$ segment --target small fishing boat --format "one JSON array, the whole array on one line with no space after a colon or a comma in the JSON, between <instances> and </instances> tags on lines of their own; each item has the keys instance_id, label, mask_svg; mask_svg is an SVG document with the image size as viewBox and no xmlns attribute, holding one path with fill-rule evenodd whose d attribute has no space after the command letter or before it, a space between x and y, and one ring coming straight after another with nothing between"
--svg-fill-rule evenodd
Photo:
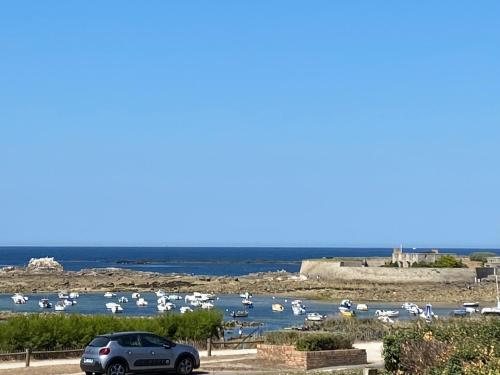
<instances>
[{"instance_id":1,"label":"small fishing boat","mask_svg":"<svg viewBox=\"0 0 500 375\"><path fill-rule=\"evenodd\" d=\"M104 295L105 298L111 298L116 297L116 294L108 291L108 293L107 291Z\"/></svg>"},{"instance_id":2,"label":"small fishing boat","mask_svg":"<svg viewBox=\"0 0 500 375\"><path fill-rule=\"evenodd\" d=\"M356 310L361 311L368 311L368 306L365 304L357 304L356 306Z\"/></svg>"},{"instance_id":3,"label":"small fishing boat","mask_svg":"<svg viewBox=\"0 0 500 375\"><path fill-rule=\"evenodd\" d=\"M252 298L252 294L247 291L248 292L241 293L239 296L242 298L247 299Z\"/></svg>"},{"instance_id":4,"label":"small fishing boat","mask_svg":"<svg viewBox=\"0 0 500 375\"><path fill-rule=\"evenodd\" d=\"M80 297L79 293L77 292L70 292L69 294L69 298L74 299L76 299Z\"/></svg>"},{"instance_id":5,"label":"small fishing boat","mask_svg":"<svg viewBox=\"0 0 500 375\"><path fill-rule=\"evenodd\" d=\"M158 311L160 311L161 312L174 310L176 306L172 303L170 302L167 302L159 304L157 306Z\"/></svg>"},{"instance_id":6,"label":"small fishing boat","mask_svg":"<svg viewBox=\"0 0 500 375\"><path fill-rule=\"evenodd\" d=\"M189 306L184 306L180 308L180 313L182 314L190 312L194 312L193 311Z\"/></svg>"},{"instance_id":7,"label":"small fishing boat","mask_svg":"<svg viewBox=\"0 0 500 375\"><path fill-rule=\"evenodd\" d=\"M208 302L202 302L201 304L201 308L204 309L208 310L213 309L214 305L212 303Z\"/></svg>"},{"instance_id":8,"label":"small fishing boat","mask_svg":"<svg viewBox=\"0 0 500 375\"><path fill-rule=\"evenodd\" d=\"M131 295L132 299L139 299L141 297L140 293L136 292L133 292Z\"/></svg>"},{"instance_id":9,"label":"small fishing boat","mask_svg":"<svg viewBox=\"0 0 500 375\"><path fill-rule=\"evenodd\" d=\"M473 308L478 308L480 304L478 303L480 302L465 302L464 304L463 302L463 307L466 308L468 307Z\"/></svg>"},{"instance_id":10,"label":"small fishing boat","mask_svg":"<svg viewBox=\"0 0 500 375\"><path fill-rule=\"evenodd\" d=\"M70 299L64 299L62 300L61 300L64 305L68 307L68 306L72 306L77 303L75 302L77 301L74 301Z\"/></svg>"},{"instance_id":11,"label":"small fishing boat","mask_svg":"<svg viewBox=\"0 0 500 375\"><path fill-rule=\"evenodd\" d=\"M166 296L166 292L160 289L161 290L159 290L156 292L155 293L157 297L164 297Z\"/></svg>"},{"instance_id":12,"label":"small fishing boat","mask_svg":"<svg viewBox=\"0 0 500 375\"><path fill-rule=\"evenodd\" d=\"M65 311L66 306L65 306L63 301L58 301L55 305L54 307L55 311Z\"/></svg>"},{"instance_id":13,"label":"small fishing boat","mask_svg":"<svg viewBox=\"0 0 500 375\"><path fill-rule=\"evenodd\" d=\"M309 321L319 322L325 320L326 317L325 316L315 312L311 313L308 313L306 316L306 320Z\"/></svg>"},{"instance_id":14,"label":"small fishing boat","mask_svg":"<svg viewBox=\"0 0 500 375\"><path fill-rule=\"evenodd\" d=\"M126 303L130 302L127 300L129 299L124 296L123 296L119 298L118 301L120 303Z\"/></svg>"},{"instance_id":15,"label":"small fishing boat","mask_svg":"<svg viewBox=\"0 0 500 375\"><path fill-rule=\"evenodd\" d=\"M112 302L108 302L110 303L106 303L106 308L111 311L111 312L115 314L115 313L119 313L123 312L123 308L119 304Z\"/></svg>"},{"instance_id":16,"label":"small fishing boat","mask_svg":"<svg viewBox=\"0 0 500 375\"><path fill-rule=\"evenodd\" d=\"M136 301L136 305L140 307L144 307L148 305L148 303L145 299L141 297L142 298L140 298Z\"/></svg>"},{"instance_id":17,"label":"small fishing boat","mask_svg":"<svg viewBox=\"0 0 500 375\"><path fill-rule=\"evenodd\" d=\"M172 295L168 295L168 299L171 301L176 300L182 300L183 298L182 296L175 294L170 294Z\"/></svg>"},{"instance_id":18,"label":"small fishing boat","mask_svg":"<svg viewBox=\"0 0 500 375\"><path fill-rule=\"evenodd\" d=\"M248 317L248 311L233 311L230 313L230 317L231 316L234 318L241 317L239 318Z\"/></svg>"},{"instance_id":19,"label":"small fishing boat","mask_svg":"<svg viewBox=\"0 0 500 375\"><path fill-rule=\"evenodd\" d=\"M392 318L393 317L398 317L399 315L399 311L391 310L376 310L375 315L378 316L384 316Z\"/></svg>"},{"instance_id":20,"label":"small fishing boat","mask_svg":"<svg viewBox=\"0 0 500 375\"><path fill-rule=\"evenodd\" d=\"M41 298L39 302L38 303L40 308L52 308L52 305L48 299L44 298L42 300Z\"/></svg>"},{"instance_id":21,"label":"small fishing boat","mask_svg":"<svg viewBox=\"0 0 500 375\"><path fill-rule=\"evenodd\" d=\"M157 300L157 304L159 305L160 304L164 304L168 302L168 298L165 296L161 296L163 297L159 297Z\"/></svg>"},{"instance_id":22,"label":"small fishing boat","mask_svg":"<svg viewBox=\"0 0 500 375\"><path fill-rule=\"evenodd\" d=\"M342 300L339 306L339 311L350 311L352 308L352 301L348 300L349 299L345 299L343 300Z\"/></svg>"},{"instance_id":23,"label":"small fishing boat","mask_svg":"<svg viewBox=\"0 0 500 375\"><path fill-rule=\"evenodd\" d=\"M428 322L430 322L434 319L437 319L438 317L432 310L432 305L427 303L425 311L420 314L420 318L424 319Z\"/></svg>"},{"instance_id":24,"label":"small fishing boat","mask_svg":"<svg viewBox=\"0 0 500 375\"><path fill-rule=\"evenodd\" d=\"M302 315L306 313L306 310L304 305L300 304L292 304L291 308L294 315Z\"/></svg>"},{"instance_id":25,"label":"small fishing boat","mask_svg":"<svg viewBox=\"0 0 500 375\"><path fill-rule=\"evenodd\" d=\"M378 316L377 319L382 322L385 323L389 324L393 324L394 322L395 321L390 318L391 317L385 316Z\"/></svg>"},{"instance_id":26,"label":"small fishing boat","mask_svg":"<svg viewBox=\"0 0 500 375\"><path fill-rule=\"evenodd\" d=\"M272 304L272 311L277 312L281 312L285 310L285 308L282 304L276 303L274 304Z\"/></svg>"},{"instance_id":27,"label":"small fishing boat","mask_svg":"<svg viewBox=\"0 0 500 375\"><path fill-rule=\"evenodd\" d=\"M65 292L62 291L58 293L58 298L62 300L62 299L66 299L69 298L69 295Z\"/></svg>"},{"instance_id":28,"label":"small fishing boat","mask_svg":"<svg viewBox=\"0 0 500 375\"><path fill-rule=\"evenodd\" d=\"M19 293L15 293L11 298L13 300L14 304L26 304L28 300L28 297L24 296L23 295Z\"/></svg>"},{"instance_id":29,"label":"small fishing boat","mask_svg":"<svg viewBox=\"0 0 500 375\"><path fill-rule=\"evenodd\" d=\"M241 301L243 305L244 305L250 308L253 307L253 303L250 299L246 298Z\"/></svg>"},{"instance_id":30,"label":"small fishing boat","mask_svg":"<svg viewBox=\"0 0 500 375\"><path fill-rule=\"evenodd\" d=\"M457 309L453 310L451 315L461 317L466 316L470 315L469 314L466 309Z\"/></svg>"},{"instance_id":31,"label":"small fishing boat","mask_svg":"<svg viewBox=\"0 0 500 375\"><path fill-rule=\"evenodd\" d=\"M190 303L191 306L196 307L200 307L202 303L200 300L192 300Z\"/></svg>"},{"instance_id":32,"label":"small fishing boat","mask_svg":"<svg viewBox=\"0 0 500 375\"><path fill-rule=\"evenodd\" d=\"M339 312L341 316L348 317L354 317L355 315L355 311L351 310L342 310Z\"/></svg>"}]
</instances>

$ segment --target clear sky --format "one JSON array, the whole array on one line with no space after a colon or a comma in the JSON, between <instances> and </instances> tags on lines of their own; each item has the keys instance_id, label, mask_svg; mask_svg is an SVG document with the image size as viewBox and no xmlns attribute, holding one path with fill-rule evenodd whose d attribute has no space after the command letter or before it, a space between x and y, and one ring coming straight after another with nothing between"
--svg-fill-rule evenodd
<instances>
[{"instance_id":1,"label":"clear sky","mask_svg":"<svg viewBox=\"0 0 500 375\"><path fill-rule=\"evenodd\" d=\"M273 245L358 246L451 246L500 247L500 1L438 1L224 1L85 1L75 2L49 1L5 2L0 13L0 245Z\"/></svg>"}]
</instances>

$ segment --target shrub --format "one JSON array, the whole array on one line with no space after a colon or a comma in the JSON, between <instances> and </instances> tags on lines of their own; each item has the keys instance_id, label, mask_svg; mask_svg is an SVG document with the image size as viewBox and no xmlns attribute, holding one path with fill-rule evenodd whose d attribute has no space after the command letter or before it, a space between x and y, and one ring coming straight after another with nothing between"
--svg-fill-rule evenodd
<instances>
[{"instance_id":1,"label":"shrub","mask_svg":"<svg viewBox=\"0 0 500 375\"><path fill-rule=\"evenodd\" d=\"M384 338L384 357L386 369L392 373L407 374L472 374L476 375L500 373L500 320L481 318L476 320L460 320L452 319L444 321L435 322L430 325L420 322L414 323L403 329L396 329Z\"/></svg>"},{"instance_id":2,"label":"shrub","mask_svg":"<svg viewBox=\"0 0 500 375\"><path fill-rule=\"evenodd\" d=\"M467 265L463 264L462 260L450 255L445 255L441 257L435 262L430 263L424 262L415 263L410 267L423 268L467 268Z\"/></svg>"},{"instance_id":3,"label":"shrub","mask_svg":"<svg viewBox=\"0 0 500 375\"><path fill-rule=\"evenodd\" d=\"M469 255L469 259L472 261L486 262L488 257L495 257L497 256L496 253L492 252L474 252Z\"/></svg>"},{"instance_id":4,"label":"shrub","mask_svg":"<svg viewBox=\"0 0 500 375\"><path fill-rule=\"evenodd\" d=\"M85 346L96 335L112 332L141 330L139 331L147 331L176 340L203 340L216 335L222 324L222 313L215 311L200 310L187 314L163 314L154 318L132 317L120 317L99 315L87 316L76 314L61 315L57 314L34 314L14 316L3 323L0 332L0 351L15 351L30 347L34 350L46 350Z\"/></svg>"},{"instance_id":5,"label":"shrub","mask_svg":"<svg viewBox=\"0 0 500 375\"><path fill-rule=\"evenodd\" d=\"M356 340L363 341L381 340L390 328L389 326L376 319L368 318L361 318L355 319L347 318L345 319L329 318L317 326L322 330L330 332L341 333L347 334ZM400 322L400 324L404 324L404 322Z\"/></svg>"},{"instance_id":6,"label":"shrub","mask_svg":"<svg viewBox=\"0 0 500 375\"><path fill-rule=\"evenodd\" d=\"M273 345L288 345L295 346L296 349L300 351L314 351L325 350L348 349L352 348L353 341L352 337L344 334L325 332L310 332L288 331L274 331L266 334L264 338L265 343Z\"/></svg>"}]
</instances>

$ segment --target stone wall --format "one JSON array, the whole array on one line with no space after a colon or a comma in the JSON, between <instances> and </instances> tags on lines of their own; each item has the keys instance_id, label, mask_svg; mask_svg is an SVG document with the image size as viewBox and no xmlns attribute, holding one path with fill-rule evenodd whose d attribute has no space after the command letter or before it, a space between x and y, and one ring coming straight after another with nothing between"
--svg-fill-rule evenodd
<instances>
[{"instance_id":1,"label":"stone wall","mask_svg":"<svg viewBox=\"0 0 500 375\"><path fill-rule=\"evenodd\" d=\"M382 283L408 283L431 282L473 282L476 275L474 269L462 268L406 268L384 267L338 267L338 265L332 265L326 260L323 259L319 260L303 260L301 266L300 273L310 278L319 277L327 280L360 281Z\"/></svg>"},{"instance_id":2,"label":"stone wall","mask_svg":"<svg viewBox=\"0 0 500 375\"><path fill-rule=\"evenodd\" d=\"M298 351L292 346L269 345L259 344L257 347L257 359L271 361L275 363L279 363L287 367L298 368L305 370L328 367L335 366L367 364L367 354L365 349L348 349L320 351Z\"/></svg>"}]
</instances>

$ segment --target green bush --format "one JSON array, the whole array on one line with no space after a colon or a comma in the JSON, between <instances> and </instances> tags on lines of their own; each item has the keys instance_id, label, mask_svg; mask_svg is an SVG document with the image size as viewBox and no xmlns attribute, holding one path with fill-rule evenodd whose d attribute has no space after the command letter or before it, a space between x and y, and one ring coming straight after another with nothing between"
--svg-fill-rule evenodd
<instances>
[{"instance_id":1,"label":"green bush","mask_svg":"<svg viewBox=\"0 0 500 375\"><path fill-rule=\"evenodd\" d=\"M496 253L492 252L474 252L469 255L469 259L472 261L486 262L488 257L495 257L497 256Z\"/></svg>"},{"instance_id":2,"label":"green bush","mask_svg":"<svg viewBox=\"0 0 500 375\"><path fill-rule=\"evenodd\" d=\"M420 322L414 323L403 329L396 329L384 337L384 357L386 370L392 373L421 375L454 374L470 374L477 375L496 374L500 373L500 319L491 319L481 318L476 320L472 319L462 320L451 319L428 324Z\"/></svg>"},{"instance_id":3,"label":"green bush","mask_svg":"<svg viewBox=\"0 0 500 375\"><path fill-rule=\"evenodd\" d=\"M216 336L218 331L222 324L222 313L215 311L200 310L187 314L163 314L159 316L146 318L140 317L120 317L100 315L90 316L75 314L37 314L21 315L10 318L1 325L0 334L0 351L15 351L30 348L34 350L46 350L79 347L83 347L97 335L111 332L128 331L147 331L176 340L205 340L210 337Z\"/></svg>"},{"instance_id":4,"label":"green bush","mask_svg":"<svg viewBox=\"0 0 500 375\"><path fill-rule=\"evenodd\" d=\"M344 319L330 318L316 326L321 330L338 333L343 333L348 335L359 341L364 341L381 340L390 328L389 326L376 319L368 318L362 318L354 319L348 318ZM400 324L404 324L404 322L400 322Z\"/></svg>"},{"instance_id":5,"label":"green bush","mask_svg":"<svg viewBox=\"0 0 500 375\"><path fill-rule=\"evenodd\" d=\"M265 343L273 345L291 345L300 351L314 351L325 350L348 349L352 348L353 341L352 337L345 334L326 332L311 332L289 331L274 331L266 334L264 338Z\"/></svg>"},{"instance_id":6,"label":"green bush","mask_svg":"<svg viewBox=\"0 0 500 375\"><path fill-rule=\"evenodd\" d=\"M467 268L467 265L463 264L462 260L450 255L445 255L441 257L435 262L430 263L424 262L415 263L410 267L421 268Z\"/></svg>"}]
</instances>

